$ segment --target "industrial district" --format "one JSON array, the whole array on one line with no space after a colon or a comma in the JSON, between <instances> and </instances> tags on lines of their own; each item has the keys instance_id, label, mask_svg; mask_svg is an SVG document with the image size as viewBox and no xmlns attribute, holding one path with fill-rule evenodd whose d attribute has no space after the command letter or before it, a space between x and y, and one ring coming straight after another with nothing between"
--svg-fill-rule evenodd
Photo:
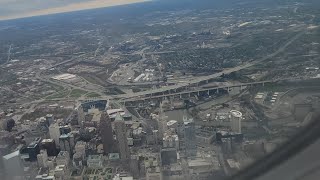
<instances>
[{"instance_id":1,"label":"industrial district","mask_svg":"<svg viewBox=\"0 0 320 180\"><path fill-rule=\"evenodd\" d=\"M153 3L126 7L128 11L121 15L114 11L92 10L64 17L55 15L23 22L0 22L0 120L0 175L6 180L186 180L224 179L231 176L273 151L313 120L320 109L320 27L318 7L307 3L290 1L282 2L272 0L264 2L253 2L229 4L216 8L198 5L180 9L161 7L155 8Z\"/></svg>"}]
</instances>

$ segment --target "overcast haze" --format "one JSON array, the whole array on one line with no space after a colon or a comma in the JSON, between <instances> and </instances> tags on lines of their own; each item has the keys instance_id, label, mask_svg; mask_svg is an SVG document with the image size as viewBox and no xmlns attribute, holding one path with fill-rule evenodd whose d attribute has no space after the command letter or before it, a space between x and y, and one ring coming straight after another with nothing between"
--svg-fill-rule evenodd
<instances>
[{"instance_id":1,"label":"overcast haze","mask_svg":"<svg viewBox=\"0 0 320 180\"><path fill-rule=\"evenodd\" d=\"M147 1L149 0L0 0L0 20L9 19L13 19L17 18L33 16L50 14L73 11L87 9L91 9L95 8L113 6L127 4Z\"/></svg>"}]
</instances>

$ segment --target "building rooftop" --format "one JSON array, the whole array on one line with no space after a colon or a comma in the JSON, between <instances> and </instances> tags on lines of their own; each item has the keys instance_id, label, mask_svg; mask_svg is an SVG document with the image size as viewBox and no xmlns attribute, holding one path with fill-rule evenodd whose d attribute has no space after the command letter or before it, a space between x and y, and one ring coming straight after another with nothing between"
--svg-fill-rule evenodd
<instances>
[{"instance_id":1,"label":"building rooftop","mask_svg":"<svg viewBox=\"0 0 320 180\"><path fill-rule=\"evenodd\" d=\"M239 118L243 117L242 116L242 113L239 111L235 110L231 110L230 112L232 116Z\"/></svg>"},{"instance_id":2,"label":"building rooftop","mask_svg":"<svg viewBox=\"0 0 320 180\"><path fill-rule=\"evenodd\" d=\"M121 177L121 180L133 180L133 177Z\"/></svg>"},{"instance_id":3,"label":"building rooftop","mask_svg":"<svg viewBox=\"0 0 320 180\"><path fill-rule=\"evenodd\" d=\"M120 108L121 109L108 109L107 111L108 115L112 115L118 113L125 115L123 114L125 114L124 110Z\"/></svg>"},{"instance_id":4,"label":"building rooftop","mask_svg":"<svg viewBox=\"0 0 320 180\"><path fill-rule=\"evenodd\" d=\"M71 133L67 133L69 134L64 134L60 135L60 138L68 138L73 137L73 134Z\"/></svg>"},{"instance_id":5,"label":"building rooftop","mask_svg":"<svg viewBox=\"0 0 320 180\"><path fill-rule=\"evenodd\" d=\"M98 112L94 112L93 115L92 120L90 121L96 122L100 122L101 117L101 113L99 110Z\"/></svg>"},{"instance_id":6,"label":"building rooftop","mask_svg":"<svg viewBox=\"0 0 320 180\"><path fill-rule=\"evenodd\" d=\"M235 161L232 159L227 159L227 161L228 165L232 168L240 169L240 163Z\"/></svg>"},{"instance_id":7,"label":"building rooftop","mask_svg":"<svg viewBox=\"0 0 320 180\"><path fill-rule=\"evenodd\" d=\"M113 177L113 168L108 168L109 167L105 168L89 168L85 169L84 174L84 175L88 177L88 179L93 180L103 179L104 180L111 180Z\"/></svg>"},{"instance_id":8,"label":"building rooftop","mask_svg":"<svg viewBox=\"0 0 320 180\"><path fill-rule=\"evenodd\" d=\"M5 159L8 160L15 157L20 155L19 149L18 151L13 152L2 157Z\"/></svg>"},{"instance_id":9,"label":"building rooftop","mask_svg":"<svg viewBox=\"0 0 320 180\"><path fill-rule=\"evenodd\" d=\"M120 113L117 113L115 117L115 121L123 121L124 120Z\"/></svg>"},{"instance_id":10,"label":"building rooftop","mask_svg":"<svg viewBox=\"0 0 320 180\"><path fill-rule=\"evenodd\" d=\"M100 155L89 155L88 158L88 160L99 160L103 157Z\"/></svg>"},{"instance_id":11,"label":"building rooftop","mask_svg":"<svg viewBox=\"0 0 320 180\"><path fill-rule=\"evenodd\" d=\"M188 163L189 168L190 167L205 166L211 166L211 163L206 161L205 159L201 159L197 158L199 159L190 160Z\"/></svg>"},{"instance_id":12,"label":"building rooftop","mask_svg":"<svg viewBox=\"0 0 320 180\"><path fill-rule=\"evenodd\" d=\"M171 120L167 122L167 126L171 126L177 123L177 121L175 120Z\"/></svg>"},{"instance_id":13,"label":"building rooftop","mask_svg":"<svg viewBox=\"0 0 320 180\"><path fill-rule=\"evenodd\" d=\"M69 155L70 154L66 151L60 151L58 155L56 156L59 157L68 157Z\"/></svg>"},{"instance_id":14,"label":"building rooftop","mask_svg":"<svg viewBox=\"0 0 320 180\"><path fill-rule=\"evenodd\" d=\"M109 159L111 160L115 160L120 159L119 153L109 153Z\"/></svg>"},{"instance_id":15,"label":"building rooftop","mask_svg":"<svg viewBox=\"0 0 320 180\"><path fill-rule=\"evenodd\" d=\"M34 148L39 144L35 141L33 142L31 142L28 146L27 148Z\"/></svg>"},{"instance_id":16,"label":"building rooftop","mask_svg":"<svg viewBox=\"0 0 320 180\"><path fill-rule=\"evenodd\" d=\"M76 78L76 75L71 74L67 73L63 74L62 74L52 77L52 79L59 80L66 80Z\"/></svg>"},{"instance_id":17,"label":"building rooftop","mask_svg":"<svg viewBox=\"0 0 320 180\"><path fill-rule=\"evenodd\" d=\"M54 141L53 139L44 139L43 138L42 143L50 143Z\"/></svg>"},{"instance_id":18,"label":"building rooftop","mask_svg":"<svg viewBox=\"0 0 320 180\"><path fill-rule=\"evenodd\" d=\"M47 114L46 117L53 117L53 114Z\"/></svg>"}]
</instances>

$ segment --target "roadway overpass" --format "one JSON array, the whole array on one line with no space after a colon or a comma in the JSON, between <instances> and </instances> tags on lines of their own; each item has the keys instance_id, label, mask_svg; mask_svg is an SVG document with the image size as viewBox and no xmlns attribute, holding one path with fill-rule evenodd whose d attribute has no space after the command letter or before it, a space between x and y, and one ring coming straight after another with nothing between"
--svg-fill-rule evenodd
<instances>
[{"instance_id":1,"label":"roadway overpass","mask_svg":"<svg viewBox=\"0 0 320 180\"><path fill-rule=\"evenodd\" d=\"M79 99L86 101L103 100L113 99L119 102L131 102L147 100L153 99L157 99L170 97L174 97L191 96L192 94L196 94L199 95L204 93L209 95L218 92L222 90L228 90L235 87L240 87L240 89L247 88L245 87L251 86L260 85L264 86L265 84L277 82L283 80L283 79L279 80L275 80L263 81L247 83L242 83L227 85L221 86L217 86L205 88L199 88L191 90L187 90L179 88L180 89L173 89L164 87L157 91L144 91L137 93L125 94L109 96L104 96L96 98L91 98Z\"/></svg>"},{"instance_id":2,"label":"roadway overpass","mask_svg":"<svg viewBox=\"0 0 320 180\"><path fill-rule=\"evenodd\" d=\"M190 97L193 94L198 94L196 95L204 94L204 93L208 95L213 94L212 92L218 92L222 90L226 90L229 92L230 89L236 87L240 87L241 90L246 87L251 86L257 85L261 85L263 86L268 83L273 83L277 81L259 81L261 82L243 83L235 84L223 86L219 86L206 88L199 88L192 90L183 91L179 92L178 91L177 89L173 90L167 90L160 93L154 93L146 92L142 95L135 94L129 95L125 98L121 97L123 96L118 97L114 97L114 99L118 99L121 102L131 102L145 100L152 99L156 99L172 97L178 97L182 98L182 96L186 96L186 95Z\"/></svg>"},{"instance_id":3,"label":"roadway overpass","mask_svg":"<svg viewBox=\"0 0 320 180\"><path fill-rule=\"evenodd\" d=\"M272 53L259 59L255 60L233 68L226 69L218 73L217 73L207 76L196 77L188 80L190 82L180 83L176 85L168 86L160 88L147 91L137 92L139 93L126 94L114 96L115 99L123 99L123 100L135 97L142 97L148 95L154 96L154 94L162 93L170 91L176 91L181 88L187 87L193 85L203 82L209 83L207 82L210 80L215 79L222 76L224 74L229 74L233 72L235 72L248 68L272 58L283 52L288 46L307 32L307 30L303 30L295 35L291 38L282 46L279 49Z\"/></svg>"}]
</instances>

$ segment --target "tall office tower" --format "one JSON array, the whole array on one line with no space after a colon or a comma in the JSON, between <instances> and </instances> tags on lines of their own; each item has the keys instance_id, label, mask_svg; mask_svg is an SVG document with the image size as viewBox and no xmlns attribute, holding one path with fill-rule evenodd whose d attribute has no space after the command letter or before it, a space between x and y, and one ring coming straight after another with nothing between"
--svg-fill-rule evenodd
<instances>
[{"instance_id":1,"label":"tall office tower","mask_svg":"<svg viewBox=\"0 0 320 180\"><path fill-rule=\"evenodd\" d=\"M37 160L39 168L40 167L44 167L44 168L48 167L48 157L47 152L46 150L42 150L41 149L40 154L37 155Z\"/></svg>"},{"instance_id":2,"label":"tall office tower","mask_svg":"<svg viewBox=\"0 0 320 180\"><path fill-rule=\"evenodd\" d=\"M104 111L101 113L100 122L100 135L102 140L104 153L106 154L112 152L113 148L113 136L112 129L111 120L109 116L106 111Z\"/></svg>"},{"instance_id":3,"label":"tall office tower","mask_svg":"<svg viewBox=\"0 0 320 180\"><path fill-rule=\"evenodd\" d=\"M48 151L47 152L48 156L56 156L57 154L57 150L56 145L53 139L43 139L40 144L40 149Z\"/></svg>"},{"instance_id":4,"label":"tall office tower","mask_svg":"<svg viewBox=\"0 0 320 180\"><path fill-rule=\"evenodd\" d=\"M69 152L65 151L60 151L58 155L56 157L56 165L63 165L68 166L70 162L70 157Z\"/></svg>"},{"instance_id":5,"label":"tall office tower","mask_svg":"<svg viewBox=\"0 0 320 180\"><path fill-rule=\"evenodd\" d=\"M82 126L84 121L85 121L85 114L82 106L80 105L77 112L78 112L78 125Z\"/></svg>"},{"instance_id":6,"label":"tall office tower","mask_svg":"<svg viewBox=\"0 0 320 180\"><path fill-rule=\"evenodd\" d=\"M54 122L54 118L53 114L47 114L45 118L46 118L46 121L50 124L52 124Z\"/></svg>"},{"instance_id":7,"label":"tall office tower","mask_svg":"<svg viewBox=\"0 0 320 180\"><path fill-rule=\"evenodd\" d=\"M230 111L231 117L231 122L230 120L231 126L231 130L236 133L241 133L241 127L242 113L238 111L234 110L232 110Z\"/></svg>"},{"instance_id":8,"label":"tall office tower","mask_svg":"<svg viewBox=\"0 0 320 180\"><path fill-rule=\"evenodd\" d=\"M131 155L131 158L129 164L131 174L132 172L133 177L137 179L140 175L139 172L140 174L139 167L139 156L137 155Z\"/></svg>"},{"instance_id":9,"label":"tall office tower","mask_svg":"<svg viewBox=\"0 0 320 180\"><path fill-rule=\"evenodd\" d=\"M31 142L27 147L26 151L27 151L29 155L29 159L30 161L34 161L37 160L37 156L40 152L40 147L39 143L38 143L34 141L35 142Z\"/></svg>"},{"instance_id":10,"label":"tall office tower","mask_svg":"<svg viewBox=\"0 0 320 180\"><path fill-rule=\"evenodd\" d=\"M115 123L115 128L116 136L120 152L120 158L123 159L129 159L130 157L130 151L128 145L126 133L126 127L125 122L119 113L118 112L117 117L116 115L114 123Z\"/></svg>"},{"instance_id":11,"label":"tall office tower","mask_svg":"<svg viewBox=\"0 0 320 180\"><path fill-rule=\"evenodd\" d=\"M158 127L159 133L158 131L159 139L162 140L163 138L163 134L166 132L167 128L167 123L166 118L168 117L164 116L163 110L163 106L161 102L160 106L160 110L158 120Z\"/></svg>"},{"instance_id":12,"label":"tall office tower","mask_svg":"<svg viewBox=\"0 0 320 180\"><path fill-rule=\"evenodd\" d=\"M196 147L196 142L195 125L193 119L188 119L187 117L183 117L184 125L184 135L186 151L186 155L189 157L197 156L195 155L197 154Z\"/></svg>"},{"instance_id":13,"label":"tall office tower","mask_svg":"<svg viewBox=\"0 0 320 180\"><path fill-rule=\"evenodd\" d=\"M59 139L59 142L61 151L67 151L71 156L73 153L73 152L75 144L74 135L71 133L67 133L69 134L62 134Z\"/></svg>"},{"instance_id":14,"label":"tall office tower","mask_svg":"<svg viewBox=\"0 0 320 180\"><path fill-rule=\"evenodd\" d=\"M54 140L56 146L59 146L59 139L61 135L60 131L60 127L58 123L56 122L54 123L52 123L49 127L49 132L50 138Z\"/></svg>"}]
</instances>

